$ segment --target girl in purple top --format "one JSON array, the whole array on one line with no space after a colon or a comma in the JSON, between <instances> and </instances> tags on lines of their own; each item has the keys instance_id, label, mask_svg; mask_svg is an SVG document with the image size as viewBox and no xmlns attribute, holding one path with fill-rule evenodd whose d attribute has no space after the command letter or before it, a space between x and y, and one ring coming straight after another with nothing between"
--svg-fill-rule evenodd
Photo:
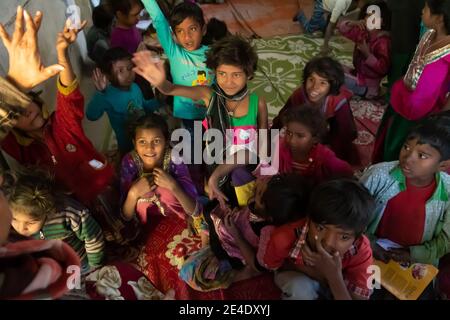
<instances>
[{"instance_id":1,"label":"girl in purple top","mask_svg":"<svg viewBox=\"0 0 450 320\"><path fill-rule=\"evenodd\" d=\"M121 198L123 218L128 221L132 219L137 215L140 221L145 224L149 215L177 216L183 220L192 217L196 231L201 229L202 206L197 200L198 194L189 174L187 167L180 159L173 159L169 144L170 138L167 124L163 118L155 113L150 115L137 115L130 127L130 131L135 149L123 157L121 167Z\"/></svg>"}]
</instances>

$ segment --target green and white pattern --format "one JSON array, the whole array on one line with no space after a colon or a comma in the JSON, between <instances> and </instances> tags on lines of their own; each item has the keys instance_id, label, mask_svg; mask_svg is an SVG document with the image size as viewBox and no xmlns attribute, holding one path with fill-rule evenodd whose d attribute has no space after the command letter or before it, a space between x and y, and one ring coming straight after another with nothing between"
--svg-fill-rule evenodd
<instances>
[{"instance_id":1,"label":"green and white pattern","mask_svg":"<svg viewBox=\"0 0 450 320\"><path fill-rule=\"evenodd\" d=\"M303 69L306 63L312 58L318 55L321 46L323 42L323 38L318 38L307 35L295 35L291 36L278 36L268 39L256 39L252 41L255 46L259 57L258 68L254 78L249 83L249 87L257 93L259 97L264 97L267 103L269 111L269 118L271 119L275 116L294 90L301 85ZM342 37L338 36L333 38L329 46L333 48L332 56L345 65L352 66L352 59L353 43Z\"/></svg>"}]
</instances>

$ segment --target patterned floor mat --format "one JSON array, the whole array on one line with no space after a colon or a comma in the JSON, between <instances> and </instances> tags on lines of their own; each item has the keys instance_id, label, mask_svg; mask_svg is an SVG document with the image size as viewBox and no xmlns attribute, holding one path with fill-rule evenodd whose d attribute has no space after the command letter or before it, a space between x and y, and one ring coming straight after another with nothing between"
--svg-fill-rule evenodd
<instances>
[{"instance_id":1,"label":"patterned floor mat","mask_svg":"<svg viewBox=\"0 0 450 320\"><path fill-rule=\"evenodd\" d=\"M178 273L186 257L200 248L200 238L189 235L185 222L175 217L152 216L149 223L145 228L139 245L110 248L108 255L111 261L125 261L133 264L144 273L156 288L165 293L170 289L174 289L176 299L203 300L271 300L278 299L281 293L273 281L273 274L267 273L257 277L235 283L225 290L216 290L208 292L200 292L192 289L178 277Z\"/></svg>"},{"instance_id":2,"label":"patterned floor mat","mask_svg":"<svg viewBox=\"0 0 450 320\"><path fill-rule=\"evenodd\" d=\"M292 36L278 36L268 39L254 39L253 43L257 50L259 58L258 69L254 78L249 83L249 87L255 91L260 97L264 97L268 105L270 119L275 116L293 91L301 84L303 69L307 62L318 54L324 39L307 35L294 35ZM353 44L342 37L334 37L330 45L333 49L332 56L344 65L352 66L352 56Z\"/></svg>"}]
</instances>

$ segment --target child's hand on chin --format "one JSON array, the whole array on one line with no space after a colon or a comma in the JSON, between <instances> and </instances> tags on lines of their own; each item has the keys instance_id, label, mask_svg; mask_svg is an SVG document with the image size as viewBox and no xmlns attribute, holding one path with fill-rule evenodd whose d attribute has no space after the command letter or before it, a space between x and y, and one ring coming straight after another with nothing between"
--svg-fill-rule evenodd
<instances>
[{"instance_id":1,"label":"child's hand on chin","mask_svg":"<svg viewBox=\"0 0 450 320\"><path fill-rule=\"evenodd\" d=\"M318 236L315 237L316 243L316 248L318 256L316 260L315 266L318 270L326 279L331 279L329 278L334 277L337 275L342 274L342 259L338 251L331 254L324 249L320 240Z\"/></svg>"}]
</instances>

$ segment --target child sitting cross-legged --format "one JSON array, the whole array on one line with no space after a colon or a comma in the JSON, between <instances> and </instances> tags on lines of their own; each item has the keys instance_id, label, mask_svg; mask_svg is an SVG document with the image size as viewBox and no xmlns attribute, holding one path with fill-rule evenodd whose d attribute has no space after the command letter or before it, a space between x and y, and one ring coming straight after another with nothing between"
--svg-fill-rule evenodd
<instances>
[{"instance_id":1,"label":"child sitting cross-legged","mask_svg":"<svg viewBox=\"0 0 450 320\"><path fill-rule=\"evenodd\" d=\"M425 120L410 132L401 150L398 161L379 163L369 168L361 178L361 182L367 187L376 200L377 205L375 215L368 228L368 235L371 239L374 257L386 262L392 259L399 262L414 262L432 264L436 265L441 257L450 252L450 243L449 239L450 229L450 177L445 171L450 166L450 118L446 116L436 115ZM380 247L376 242L378 238L388 239L402 246L402 248L385 250Z\"/></svg>"},{"instance_id":2,"label":"child sitting cross-legged","mask_svg":"<svg viewBox=\"0 0 450 320\"><path fill-rule=\"evenodd\" d=\"M307 217L275 229L268 244L263 262L263 266L269 269L279 269L275 276L275 281L283 293L282 299L293 300L310 300L322 298L329 298L338 300L361 299L368 299L372 291L366 286L369 275L367 269L372 263L372 252L369 241L363 233L371 219L375 201L365 188L356 181L343 179L325 182L313 190L310 201Z\"/></svg>"}]
</instances>

